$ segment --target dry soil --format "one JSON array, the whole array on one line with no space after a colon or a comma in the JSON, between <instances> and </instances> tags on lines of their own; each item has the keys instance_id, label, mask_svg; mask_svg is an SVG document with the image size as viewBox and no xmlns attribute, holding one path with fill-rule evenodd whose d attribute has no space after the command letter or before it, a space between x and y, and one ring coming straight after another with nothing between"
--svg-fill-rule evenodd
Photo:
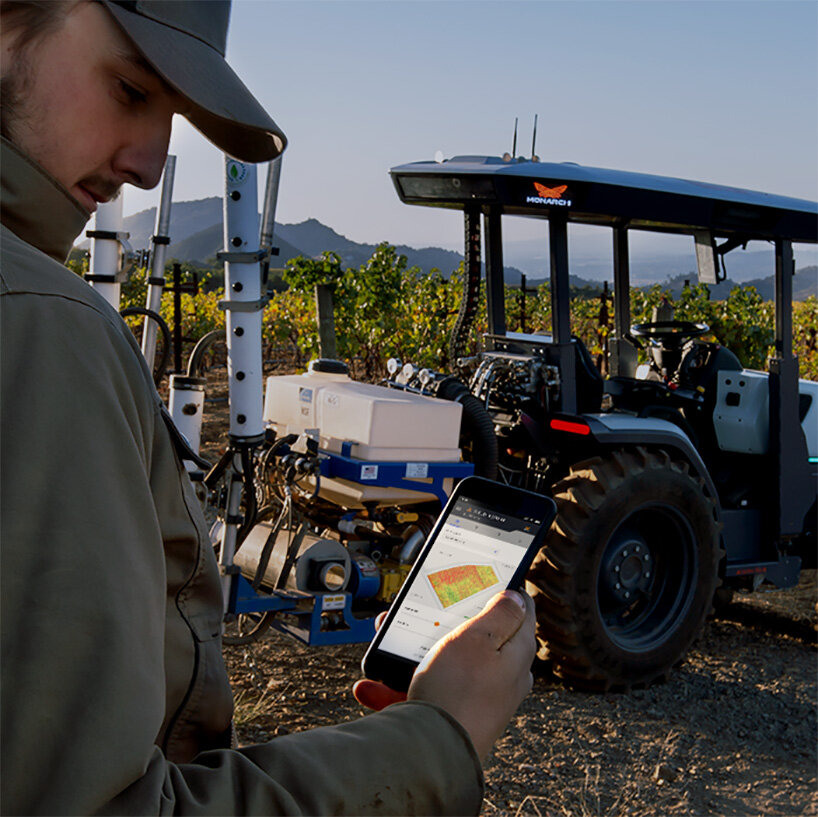
<instances>
[{"instance_id":1,"label":"dry soil","mask_svg":"<svg viewBox=\"0 0 818 817\"><path fill-rule=\"evenodd\" d=\"M539 667L533 688L487 762L483 815L562 815L576 817L611 815L794 815L818 813L816 778L816 705L818 658L816 635L816 571L804 571L799 588L740 596L721 614L709 620L698 642L667 683L625 694L588 694L569 690ZM272 630L262 640L248 647L225 647L225 655L236 695L239 736L244 743L267 740L279 735L366 716L351 694L351 685L359 676L363 645L310 648ZM209 386L203 451L213 460L225 441L226 394L222 378Z\"/></svg>"}]
</instances>

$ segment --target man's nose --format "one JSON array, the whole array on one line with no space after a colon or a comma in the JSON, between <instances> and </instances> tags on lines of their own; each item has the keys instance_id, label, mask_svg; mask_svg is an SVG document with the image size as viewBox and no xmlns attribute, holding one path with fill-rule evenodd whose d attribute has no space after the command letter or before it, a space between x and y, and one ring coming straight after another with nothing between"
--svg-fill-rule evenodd
<instances>
[{"instance_id":1,"label":"man's nose","mask_svg":"<svg viewBox=\"0 0 818 817\"><path fill-rule=\"evenodd\" d=\"M166 159L171 131L171 115L166 120L148 123L145 127L134 128L126 142L114 156L113 171L124 181L141 188L150 189L156 186L159 182Z\"/></svg>"}]
</instances>

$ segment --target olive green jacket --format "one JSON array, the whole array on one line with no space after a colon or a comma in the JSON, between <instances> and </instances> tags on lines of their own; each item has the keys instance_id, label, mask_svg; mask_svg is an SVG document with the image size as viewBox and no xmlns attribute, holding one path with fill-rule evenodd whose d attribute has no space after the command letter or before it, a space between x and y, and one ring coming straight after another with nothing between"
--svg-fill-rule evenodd
<instances>
[{"instance_id":1,"label":"olive green jacket","mask_svg":"<svg viewBox=\"0 0 818 817\"><path fill-rule=\"evenodd\" d=\"M60 263L88 217L68 193L4 140L2 144L2 232L0 248L0 345L2 371L0 429L0 515L2 602L2 769L2 814L467 814L480 810L483 772L466 732L442 710L420 701L400 704L350 723L282 737L261 745L230 749L232 697L220 651L221 596L217 567L199 506L174 449L147 366L127 327L99 294Z\"/></svg>"}]
</instances>

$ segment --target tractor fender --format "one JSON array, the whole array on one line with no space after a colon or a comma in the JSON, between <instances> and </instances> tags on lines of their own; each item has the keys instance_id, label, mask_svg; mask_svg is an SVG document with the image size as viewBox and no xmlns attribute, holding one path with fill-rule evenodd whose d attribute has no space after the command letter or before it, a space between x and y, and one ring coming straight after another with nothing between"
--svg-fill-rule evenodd
<instances>
[{"instance_id":1,"label":"tractor fender","mask_svg":"<svg viewBox=\"0 0 818 817\"><path fill-rule=\"evenodd\" d=\"M707 468L690 439L679 426L669 421L652 417L638 417L633 415L616 413L606 414L582 414L587 423L595 440L602 445L609 447L623 445L639 445L669 449L679 452L705 484L720 517L721 511L717 489Z\"/></svg>"}]
</instances>

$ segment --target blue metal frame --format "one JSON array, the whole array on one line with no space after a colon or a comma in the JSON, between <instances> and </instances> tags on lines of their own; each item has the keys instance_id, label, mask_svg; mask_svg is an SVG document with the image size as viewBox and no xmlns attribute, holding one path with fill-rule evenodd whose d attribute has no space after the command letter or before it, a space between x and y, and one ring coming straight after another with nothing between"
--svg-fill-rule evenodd
<instances>
[{"instance_id":1,"label":"blue metal frame","mask_svg":"<svg viewBox=\"0 0 818 817\"><path fill-rule=\"evenodd\" d=\"M279 631L292 636L308 645L317 646L358 643L369 643L375 635L375 616L359 618L352 613L353 596L349 593L316 593L312 596L313 606L311 611L296 612L297 623L287 620L277 619L272 622L272 626ZM321 629L324 618L323 600L325 596L344 596L344 607L338 610L345 626L335 629Z\"/></svg>"},{"instance_id":2,"label":"blue metal frame","mask_svg":"<svg viewBox=\"0 0 818 817\"><path fill-rule=\"evenodd\" d=\"M238 614L257 613L269 611L286 614L289 620L277 618L272 622L272 627L309 645L326 645L370 642L375 632L374 615L362 619L354 615L352 609L353 596L349 593L311 593L295 590L276 590L271 593L256 591L244 576L237 572L233 575L227 613ZM343 454L321 451L321 475L330 478L343 478L360 484L399 488L435 494L443 506L449 497L444 490L444 480L449 479L460 480L474 473L474 464L457 462L410 463L402 462L365 461L349 456L353 443L347 442L343 444ZM321 629L326 620L325 612L337 612L344 624L336 629ZM331 610L324 610L325 597L333 597L334 603ZM310 602L311 606L299 610L299 603ZM343 607L336 607L337 601L343 595ZM421 475L432 482L419 481Z\"/></svg>"},{"instance_id":3,"label":"blue metal frame","mask_svg":"<svg viewBox=\"0 0 818 817\"><path fill-rule=\"evenodd\" d=\"M271 624L275 629L292 636L306 644L316 646L355 643L368 643L373 638L375 631L375 615L359 619L352 612L353 595L349 593L311 593L289 590L276 590L270 594L257 592L242 574L236 574L232 586L228 611L237 615L272 611L296 617L298 623L276 618ZM324 613L336 611L340 613L344 626L337 629L323 629ZM343 596L343 606L338 609L335 605L326 612L323 605L325 596L335 600ZM298 604L305 601L312 605L307 609L299 609Z\"/></svg>"},{"instance_id":4,"label":"blue metal frame","mask_svg":"<svg viewBox=\"0 0 818 817\"><path fill-rule=\"evenodd\" d=\"M289 590L283 591L279 590L268 593L258 593L244 576L237 572L232 583L228 607L228 612L238 614L273 611L282 612L295 610L298 602L303 600L312 598L312 594Z\"/></svg>"},{"instance_id":5,"label":"blue metal frame","mask_svg":"<svg viewBox=\"0 0 818 817\"><path fill-rule=\"evenodd\" d=\"M364 485L370 485L433 493L444 506L448 498L443 486L445 479L460 480L475 473L473 463L457 462L421 462L413 463L389 461L365 461L349 456L353 443L344 441L341 454L321 450L321 475L330 478L340 478ZM432 479L430 484L419 479ZM422 473L423 477L415 476Z\"/></svg>"}]
</instances>

